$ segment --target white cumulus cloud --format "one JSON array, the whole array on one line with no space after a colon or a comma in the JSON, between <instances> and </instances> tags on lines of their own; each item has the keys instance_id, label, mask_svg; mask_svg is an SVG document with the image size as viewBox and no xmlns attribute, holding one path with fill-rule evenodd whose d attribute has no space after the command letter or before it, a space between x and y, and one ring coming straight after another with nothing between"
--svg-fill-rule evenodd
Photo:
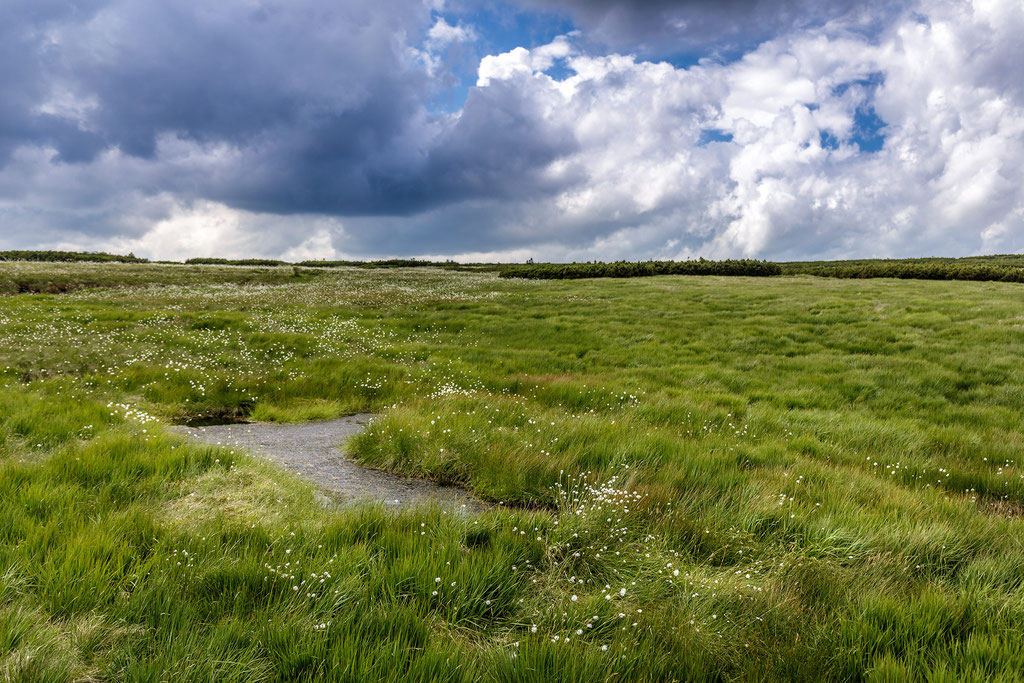
<instances>
[{"instance_id":1,"label":"white cumulus cloud","mask_svg":"<svg viewBox=\"0 0 1024 683\"><path fill-rule=\"evenodd\" d=\"M595 56L576 53L565 38L557 43L573 74L559 82L545 74L552 46L485 57L480 64L478 87L515 83L506 92L544 104L544 125L571 129L577 148L549 164L550 174L574 173L580 180L549 199L521 200L518 233L524 242L545 238L545 249L593 257L696 255L770 257L960 254L1024 249L1024 99L1017 41L1024 24L1024 6L1012 0L925 3L870 39L835 24L778 37L731 64L703 63L684 69L622 55ZM883 122L884 146L876 151L860 149L856 118L869 110ZM702 140L702 132L712 129L729 142Z\"/></svg>"}]
</instances>

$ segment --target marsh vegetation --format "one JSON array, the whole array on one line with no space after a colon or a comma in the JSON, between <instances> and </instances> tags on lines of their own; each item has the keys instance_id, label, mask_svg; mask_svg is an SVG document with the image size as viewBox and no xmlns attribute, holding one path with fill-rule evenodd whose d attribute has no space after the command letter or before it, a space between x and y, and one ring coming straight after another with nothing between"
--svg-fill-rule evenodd
<instances>
[{"instance_id":1,"label":"marsh vegetation","mask_svg":"<svg viewBox=\"0 0 1024 683\"><path fill-rule=\"evenodd\" d=\"M93 286L62 293L0 296L0 677L12 680L651 680L1018 680L1024 670L1024 467L1024 312L1019 285L995 282L665 276L618 280L527 280L437 269L324 268L1 263L0 280L89 281ZM349 454L365 465L468 489L494 506L479 514L457 515L442 509L324 508L306 481L235 448L189 442L166 426L224 414L269 422L305 422L361 412L381 416L349 445Z\"/></svg>"}]
</instances>

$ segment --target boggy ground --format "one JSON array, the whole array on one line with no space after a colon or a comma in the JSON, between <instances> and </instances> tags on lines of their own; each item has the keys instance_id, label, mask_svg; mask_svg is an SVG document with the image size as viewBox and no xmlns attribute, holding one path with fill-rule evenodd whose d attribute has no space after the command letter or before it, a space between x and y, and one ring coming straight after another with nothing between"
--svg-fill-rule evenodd
<instances>
[{"instance_id":1,"label":"boggy ground","mask_svg":"<svg viewBox=\"0 0 1024 683\"><path fill-rule=\"evenodd\" d=\"M88 276L112 288L0 298L0 676L13 680L900 680L1019 680L1024 667L1023 471L1024 313L1020 285L991 283L663 277L629 281L515 282L484 274L343 269L306 276L165 267L152 273L114 264ZM196 444L167 426L228 416L259 422L302 423L362 412L381 416L346 446L357 462L436 483L462 485L484 500L517 504L456 516L441 509L323 508L312 486L287 471L228 446ZM74 266L61 265L61 277L75 282Z\"/></svg>"},{"instance_id":2,"label":"boggy ground","mask_svg":"<svg viewBox=\"0 0 1024 683\"><path fill-rule=\"evenodd\" d=\"M246 450L284 466L315 485L326 494L325 502L332 504L380 503L387 507L404 508L416 506L436 506L443 509L465 513L483 511L482 503L458 487L441 486L427 480L402 477L359 465L344 455L343 448L348 439L362 432L374 417L369 414L359 414L337 419L298 424L252 423L223 424L195 427L179 426L175 428L190 438L204 443Z\"/></svg>"}]
</instances>

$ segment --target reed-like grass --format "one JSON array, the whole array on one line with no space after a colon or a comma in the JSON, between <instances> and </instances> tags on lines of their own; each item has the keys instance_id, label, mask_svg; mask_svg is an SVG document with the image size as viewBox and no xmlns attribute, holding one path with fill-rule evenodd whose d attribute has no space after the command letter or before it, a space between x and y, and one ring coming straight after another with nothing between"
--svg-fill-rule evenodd
<instances>
[{"instance_id":1,"label":"reed-like grass","mask_svg":"<svg viewBox=\"0 0 1024 683\"><path fill-rule=\"evenodd\" d=\"M1017 285L997 283L658 277L629 280L534 282L430 269L333 269L313 278L243 286L223 282L222 269L257 278L259 270L203 268L188 283L0 298L0 680L71 680L1019 680L1024 669L1023 418L1024 313ZM495 505L482 515L323 506L307 483L236 451L186 443L163 425L200 418L305 421L359 411L382 414L348 449L367 465L466 486ZM58 264L62 276L145 281L149 266Z\"/></svg>"}]
</instances>

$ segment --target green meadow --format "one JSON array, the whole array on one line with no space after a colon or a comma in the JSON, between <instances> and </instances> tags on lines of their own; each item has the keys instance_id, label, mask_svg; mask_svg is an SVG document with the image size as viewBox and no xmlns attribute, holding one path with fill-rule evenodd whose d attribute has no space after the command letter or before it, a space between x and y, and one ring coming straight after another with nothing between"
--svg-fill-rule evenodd
<instances>
[{"instance_id":1,"label":"green meadow","mask_svg":"<svg viewBox=\"0 0 1024 683\"><path fill-rule=\"evenodd\" d=\"M1012 681L1024 679L1024 284L993 282L684 276L557 281L502 279L495 273L419 268L372 269L0 262L0 377L0 681L898 681ZM231 449L187 442L167 426L196 420L304 422L360 412L378 413L370 428L345 446L349 456L371 467L463 486L491 505L481 514L326 504L309 483L268 463Z\"/></svg>"}]
</instances>

